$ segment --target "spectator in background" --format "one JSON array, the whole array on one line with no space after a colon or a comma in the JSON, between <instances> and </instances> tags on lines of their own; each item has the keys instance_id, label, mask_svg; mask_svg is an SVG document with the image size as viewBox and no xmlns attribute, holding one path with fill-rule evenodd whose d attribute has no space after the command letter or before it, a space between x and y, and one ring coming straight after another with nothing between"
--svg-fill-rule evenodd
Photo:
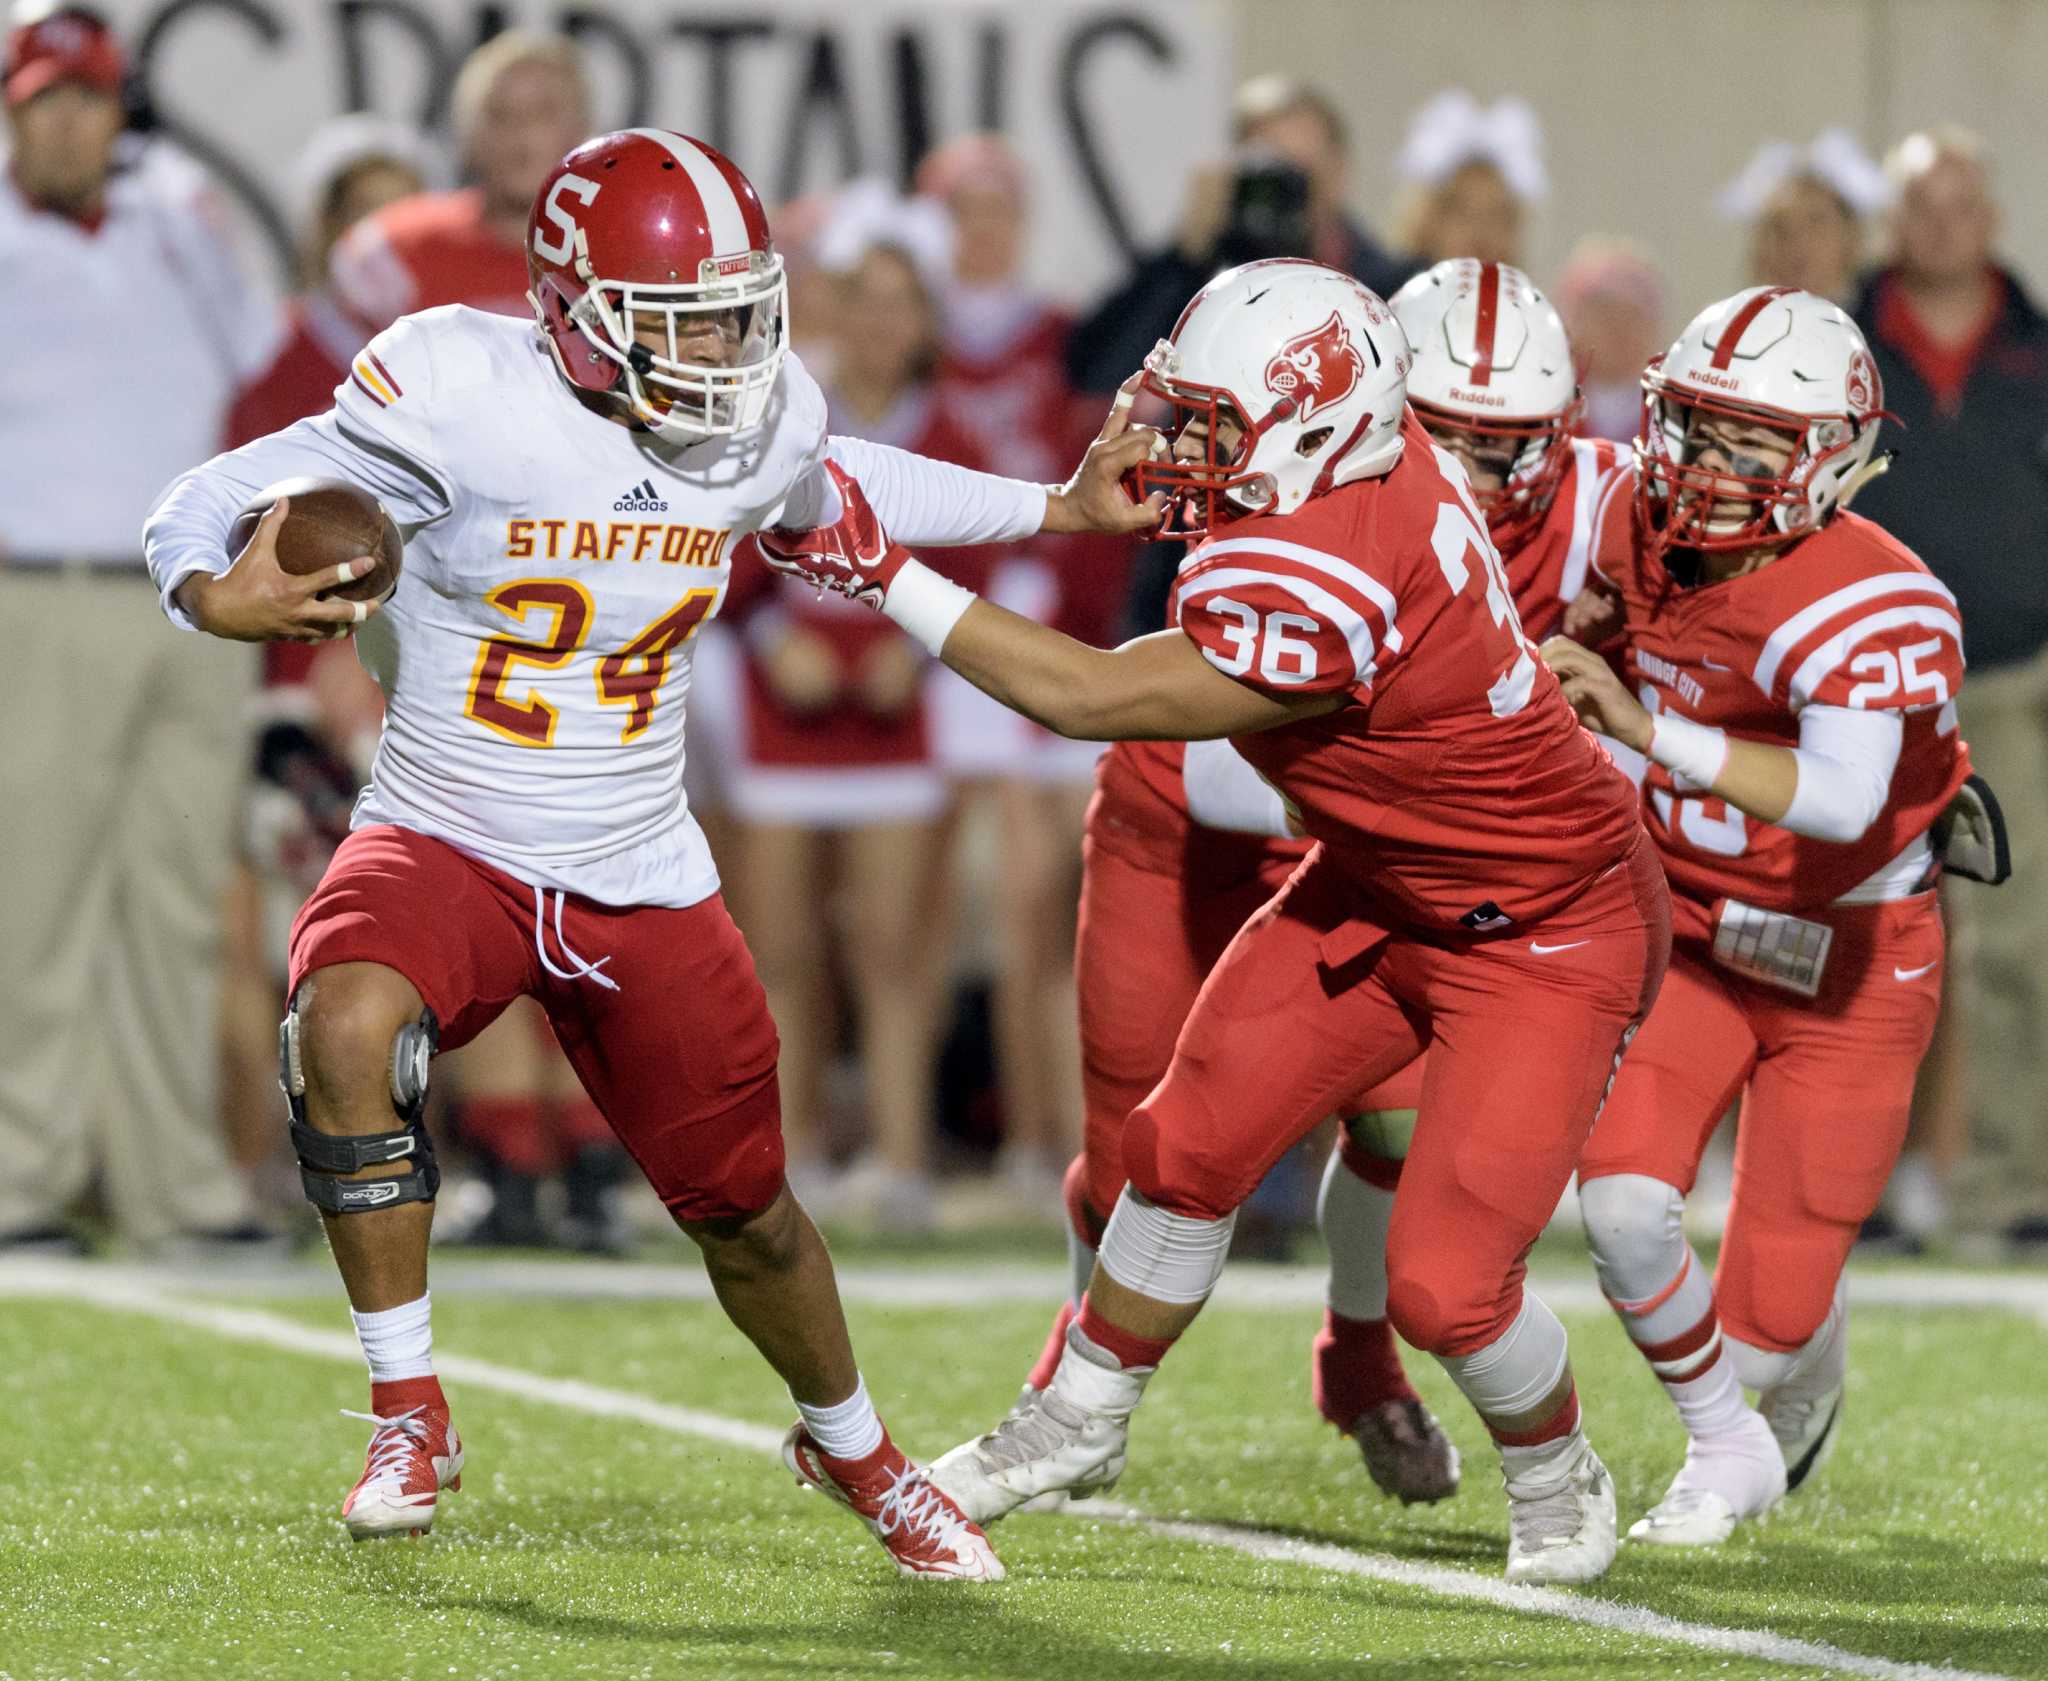
<instances>
[{"instance_id":1,"label":"spectator in background","mask_svg":"<svg viewBox=\"0 0 2048 1681\"><path fill-rule=\"evenodd\" d=\"M470 184L453 192L421 194L401 201L358 224L333 252L333 284L337 296L371 333L403 315L449 303L518 316L528 314L525 230L535 194L550 170L590 133L589 96L581 55L569 40L514 29L493 37L474 52L459 70L452 96L452 117L461 172Z\"/></svg>"},{"instance_id":2,"label":"spectator in background","mask_svg":"<svg viewBox=\"0 0 2048 1681\"><path fill-rule=\"evenodd\" d=\"M430 174L426 148L419 134L401 124L364 113L338 118L315 133L295 166L293 202L298 240L297 293L288 308L285 337L270 365L240 394L230 414L228 444L232 448L327 409L354 356L372 332L338 300L329 281L329 263L336 244L358 223L397 201L420 195Z\"/></svg>"},{"instance_id":3,"label":"spectator in background","mask_svg":"<svg viewBox=\"0 0 2048 1681\"><path fill-rule=\"evenodd\" d=\"M1141 258L1126 281L1075 329L1068 356L1070 378L1081 391L1107 395L1137 368L1158 339L1167 335L1188 299L1219 269L1257 257L1306 256L1350 273L1384 298L1397 289L1416 265L1388 255L1345 210L1349 179L1349 137L1343 118L1329 95L1305 81L1267 74L1244 83L1232 104L1234 154L1227 162L1194 172L1173 246Z\"/></svg>"},{"instance_id":4,"label":"spectator in background","mask_svg":"<svg viewBox=\"0 0 2048 1681\"><path fill-rule=\"evenodd\" d=\"M1399 244L1418 271L1446 259L1469 257L1521 266L1526 210L1547 195L1541 128L1533 109L1520 98L1504 97L1488 108L1463 89L1438 93L1416 112L1394 167L1405 192L1397 224Z\"/></svg>"},{"instance_id":5,"label":"spectator in background","mask_svg":"<svg viewBox=\"0 0 2048 1681\"><path fill-rule=\"evenodd\" d=\"M73 1244L65 1217L96 1173L117 1230L139 1244L257 1240L247 1187L225 1151L218 1102L220 910L244 765L241 709L254 675L253 654L195 637L165 637L139 545L142 519L171 478L217 451L235 386L267 362L277 331L236 268L198 170L165 148L124 137L123 52L96 14L62 7L10 32L0 74L12 147L0 185L0 303L10 324L6 376L0 383L0 658L10 706L0 776L8 877L0 902L0 1247Z\"/></svg>"},{"instance_id":6,"label":"spectator in background","mask_svg":"<svg viewBox=\"0 0 2048 1681\"><path fill-rule=\"evenodd\" d=\"M749 941L781 1038L780 1077L792 1177L806 1197L905 1235L929 1230L935 1216L931 1166L935 1059L947 918L934 915L950 795L935 760L924 684L930 660L916 642L863 606L751 567L736 574L724 612L744 649L740 670L699 669L699 691L734 732L720 747L726 798L737 829L729 866L735 914ZM937 383L941 344L935 290L944 275L951 233L936 206L905 204L879 182L849 187L819 238L816 261L841 279L827 428L976 468L980 453ZM847 982L865 1087L869 1148L842 1184L827 1183L824 1072L837 1038L833 976ZM962 575L962 552L935 551L935 565ZM981 583L971 550L966 551L966 582Z\"/></svg>"},{"instance_id":7,"label":"spectator in background","mask_svg":"<svg viewBox=\"0 0 2048 1681\"><path fill-rule=\"evenodd\" d=\"M346 832L352 798L367 774L382 713L381 693L360 666L352 642L318 645L275 642L262 647L264 684L255 739L255 778L246 795L240 853L227 896L223 997L224 1109L235 1158L263 1185L275 1178L278 1201L296 1213L301 1203L297 1174L278 1123L276 1026L283 1013L288 925ZM421 191L429 178L426 148L417 132L386 119L360 114L338 118L314 134L294 170L299 292L288 309L286 338L268 368L243 390L229 414L225 447L235 447L326 410L368 334L335 300L327 283L330 253L349 227L388 204Z\"/></svg>"},{"instance_id":8,"label":"spectator in background","mask_svg":"<svg viewBox=\"0 0 2048 1681\"><path fill-rule=\"evenodd\" d=\"M817 193L779 207L771 221L772 234L785 266L791 345L812 375L822 383L828 383L838 341L837 321L840 290L839 278L825 270L817 260L816 247L833 209L834 194Z\"/></svg>"},{"instance_id":9,"label":"spectator in background","mask_svg":"<svg viewBox=\"0 0 2048 1681\"><path fill-rule=\"evenodd\" d=\"M1552 292L1580 363L1580 377L1585 406L1580 429L1583 435L1628 443L1636 437L1644 404L1640 380L1646 363L1666 347L1664 285L1655 263L1643 248L1623 238L1591 236L1581 240L1571 253Z\"/></svg>"},{"instance_id":10,"label":"spectator in background","mask_svg":"<svg viewBox=\"0 0 2048 1681\"><path fill-rule=\"evenodd\" d=\"M1975 764L2003 801L2013 848L2013 876L1992 906L1966 900L1975 1031L1968 1061L1976 1079L1974 1181L1956 1202L2024 1244L2048 1245L2048 988L2040 955L2048 949L2048 518L2048 321L1994 255L1999 223L1985 146L1966 130L1947 128L1908 136L1886 161L1897 196L1890 263L1874 276L1855 312L1876 356L1887 406L1902 423L1893 469L1866 487L1856 506L1912 546L1956 595L1966 632L1971 680L1958 705Z\"/></svg>"},{"instance_id":11,"label":"spectator in background","mask_svg":"<svg viewBox=\"0 0 2048 1681\"><path fill-rule=\"evenodd\" d=\"M589 95L580 53L566 38L513 30L495 36L472 53L457 75L451 102L457 156L467 187L402 199L358 223L334 248L330 264L333 292L367 332L378 330L401 315L452 303L522 317L528 316L525 232L534 197L551 168L589 133ZM441 1222L452 1241L537 1247L563 1242L578 1249L615 1250L626 1241L612 1200L629 1162L552 1038L539 1007L519 1000L467 1047L443 1059L444 1088L455 1096L460 1134L486 1166L491 1192L483 1213L478 1199L452 1198ZM539 1187L559 1172L568 1194L567 1224L559 1229L543 1217Z\"/></svg>"},{"instance_id":12,"label":"spectator in background","mask_svg":"<svg viewBox=\"0 0 2048 1681\"><path fill-rule=\"evenodd\" d=\"M1064 1166L1080 1143L1079 1044L1073 981L1073 938L1079 899L1079 845L1099 744L1068 742L994 704L952 673L935 665L927 682L942 766L968 791L989 801L996 837L993 1023L1004 1127L997 1171L1015 1194L1056 1209ZM980 134L948 142L919 165L918 194L945 207L953 227L951 266L939 292L944 353L939 374L950 412L972 429L980 455L997 469L1026 479L1055 480L1078 457L1099 421L1099 405L1078 402L1065 377L1069 318L1028 285L1021 272L1030 209L1024 163L1004 139ZM1115 642L1134 543L1126 539L1063 539L1024 547L998 562L986 591L992 599L1092 644Z\"/></svg>"},{"instance_id":13,"label":"spectator in background","mask_svg":"<svg viewBox=\"0 0 2048 1681\"><path fill-rule=\"evenodd\" d=\"M1848 307L1853 302L1864 257L1865 219L1886 207L1891 192L1883 171L1846 129L1829 128L1804 147L1776 140L1763 143L1740 175L1723 190L1717 205L1728 220L1749 225L1750 235L1749 284L1799 287Z\"/></svg>"}]
</instances>

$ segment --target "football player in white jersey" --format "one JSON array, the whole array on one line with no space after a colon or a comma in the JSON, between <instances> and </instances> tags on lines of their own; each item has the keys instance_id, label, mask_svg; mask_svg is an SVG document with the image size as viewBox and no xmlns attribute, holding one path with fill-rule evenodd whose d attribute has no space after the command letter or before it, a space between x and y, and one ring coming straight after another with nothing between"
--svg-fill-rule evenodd
<instances>
[{"instance_id":1,"label":"football player in white jersey","mask_svg":"<svg viewBox=\"0 0 2048 1681\"><path fill-rule=\"evenodd\" d=\"M384 736L350 836L294 926L281 1067L306 1193L322 1212L372 1374L369 1459L343 1510L356 1537L426 1530L463 1457L432 1363L426 1252L439 1171L420 1119L431 1055L470 1038L520 994L538 999L587 1089L704 1257L723 1306L788 1384L800 1415L783 1455L799 1479L854 1507L907 1575L997 1578L1002 1570L981 1532L888 1441L856 1369L823 1241L784 1185L773 1026L750 958L722 904L714 864L682 794L683 714L694 632L723 600L736 540L769 523L811 527L840 515L828 457L849 467L894 528L934 544L1014 541L1040 531L1141 529L1155 520L1117 487L1145 444L1097 444L1067 486L1048 490L825 434L823 397L789 348L783 270L755 192L729 159L681 135L636 129L591 140L566 157L538 194L528 236L534 324L450 306L399 320L358 355L331 411L218 458L175 482L149 517L146 554L173 622L239 640L347 634L369 610L318 594L358 568L290 578L275 560L280 500L238 557L224 549L236 512L263 487L299 474L344 479L378 496L408 539L404 573L359 643L389 702Z\"/></svg>"}]
</instances>

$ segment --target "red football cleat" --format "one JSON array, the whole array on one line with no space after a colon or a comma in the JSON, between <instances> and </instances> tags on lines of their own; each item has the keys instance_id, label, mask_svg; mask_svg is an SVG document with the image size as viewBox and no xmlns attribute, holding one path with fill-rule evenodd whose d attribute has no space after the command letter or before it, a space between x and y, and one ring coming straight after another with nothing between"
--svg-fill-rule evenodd
<instances>
[{"instance_id":1,"label":"red football cleat","mask_svg":"<svg viewBox=\"0 0 2048 1681\"><path fill-rule=\"evenodd\" d=\"M376 1426L368 1447L364 1472L344 1502L343 1517L354 1540L362 1540L401 1533L424 1534L433 1526L439 1491L459 1489L463 1452L436 1378L373 1385L373 1413L344 1412L344 1416L367 1420Z\"/></svg>"},{"instance_id":2,"label":"red football cleat","mask_svg":"<svg viewBox=\"0 0 2048 1681\"><path fill-rule=\"evenodd\" d=\"M819 1490L852 1509L868 1525L903 1575L926 1579L1002 1580L1005 1571L984 1533L929 1479L924 1469L908 1460L884 1433L880 1447L860 1460L837 1459L825 1454L799 1421L783 1440L783 1460L802 1485Z\"/></svg>"}]
</instances>

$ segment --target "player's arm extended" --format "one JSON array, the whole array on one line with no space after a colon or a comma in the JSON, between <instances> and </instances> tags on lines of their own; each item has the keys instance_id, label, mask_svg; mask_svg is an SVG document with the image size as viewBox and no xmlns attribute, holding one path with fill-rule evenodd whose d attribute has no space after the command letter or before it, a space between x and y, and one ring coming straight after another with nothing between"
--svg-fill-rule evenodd
<instances>
[{"instance_id":1,"label":"player's arm extended","mask_svg":"<svg viewBox=\"0 0 2048 1681\"><path fill-rule=\"evenodd\" d=\"M1839 843L1858 841L1882 811L1902 746L1903 726L1898 713L1809 704L1800 711L1800 747L1790 748L1731 737L1721 730L1668 714L1651 714L1620 682L1604 659L1564 637L1553 637L1541 651L1582 720L1753 817L1810 838Z\"/></svg>"},{"instance_id":2,"label":"player's arm extended","mask_svg":"<svg viewBox=\"0 0 2048 1681\"><path fill-rule=\"evenodd\" d=\"M1094 740L1142 739L1203 740L1248 733L1330 712L1346 702L1342 696L1316 695L1286 704L1237 682L1211 665L1191 638L1178 629L1154 633L1110 650L1096 649L981 599L973 600L935 649L944 663L990 696L1064 737ZM917 573L896 579L886 611L911 628L918 622L916 596L927 583L957 589L920 566Z\"/></svg>"},{"instance_id":3,"label":"player's arm extended","mask_svg":"<svg viewBox=\"0 0 2048 1681\"><path fill-rule=\"evenodd\" d=\"M885 530L903 544L928 547L963 546L1020 541L1038 534L1139 534L1155 528L1162 513L1158 499L1149 504L1134 502L1123 490L1122 479L1138 461L1164 447L1155 429L1129 424L1137 384L1135 376L1119 394L1102 429L1065 485L1048 486L986 474L861 439L834 435L826 440L825 457L799 482L771 524L796 532L833 524L844 516L832 465L857 482Z\"/></svg>"}]
</instances>

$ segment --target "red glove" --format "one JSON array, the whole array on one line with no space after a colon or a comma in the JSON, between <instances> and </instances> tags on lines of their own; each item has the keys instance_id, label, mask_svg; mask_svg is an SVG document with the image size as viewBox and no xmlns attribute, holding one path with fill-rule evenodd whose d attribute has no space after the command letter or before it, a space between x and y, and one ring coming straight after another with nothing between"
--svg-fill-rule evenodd
<instances>
[{"instance_id":1,"label":"red glove","mask_svg":"<svg viewBox=\"0 0 2048 1681\"><path fill-rule=\"evenodd\" d=\"M741 552L752 551L773 570L881 609L892 581L912 555L889 538L857 482L834 461L824 462L842 501L842 514L834 524L806 531L766 528L744 539L739 546Z\"/></svg>"}]
</instances>

